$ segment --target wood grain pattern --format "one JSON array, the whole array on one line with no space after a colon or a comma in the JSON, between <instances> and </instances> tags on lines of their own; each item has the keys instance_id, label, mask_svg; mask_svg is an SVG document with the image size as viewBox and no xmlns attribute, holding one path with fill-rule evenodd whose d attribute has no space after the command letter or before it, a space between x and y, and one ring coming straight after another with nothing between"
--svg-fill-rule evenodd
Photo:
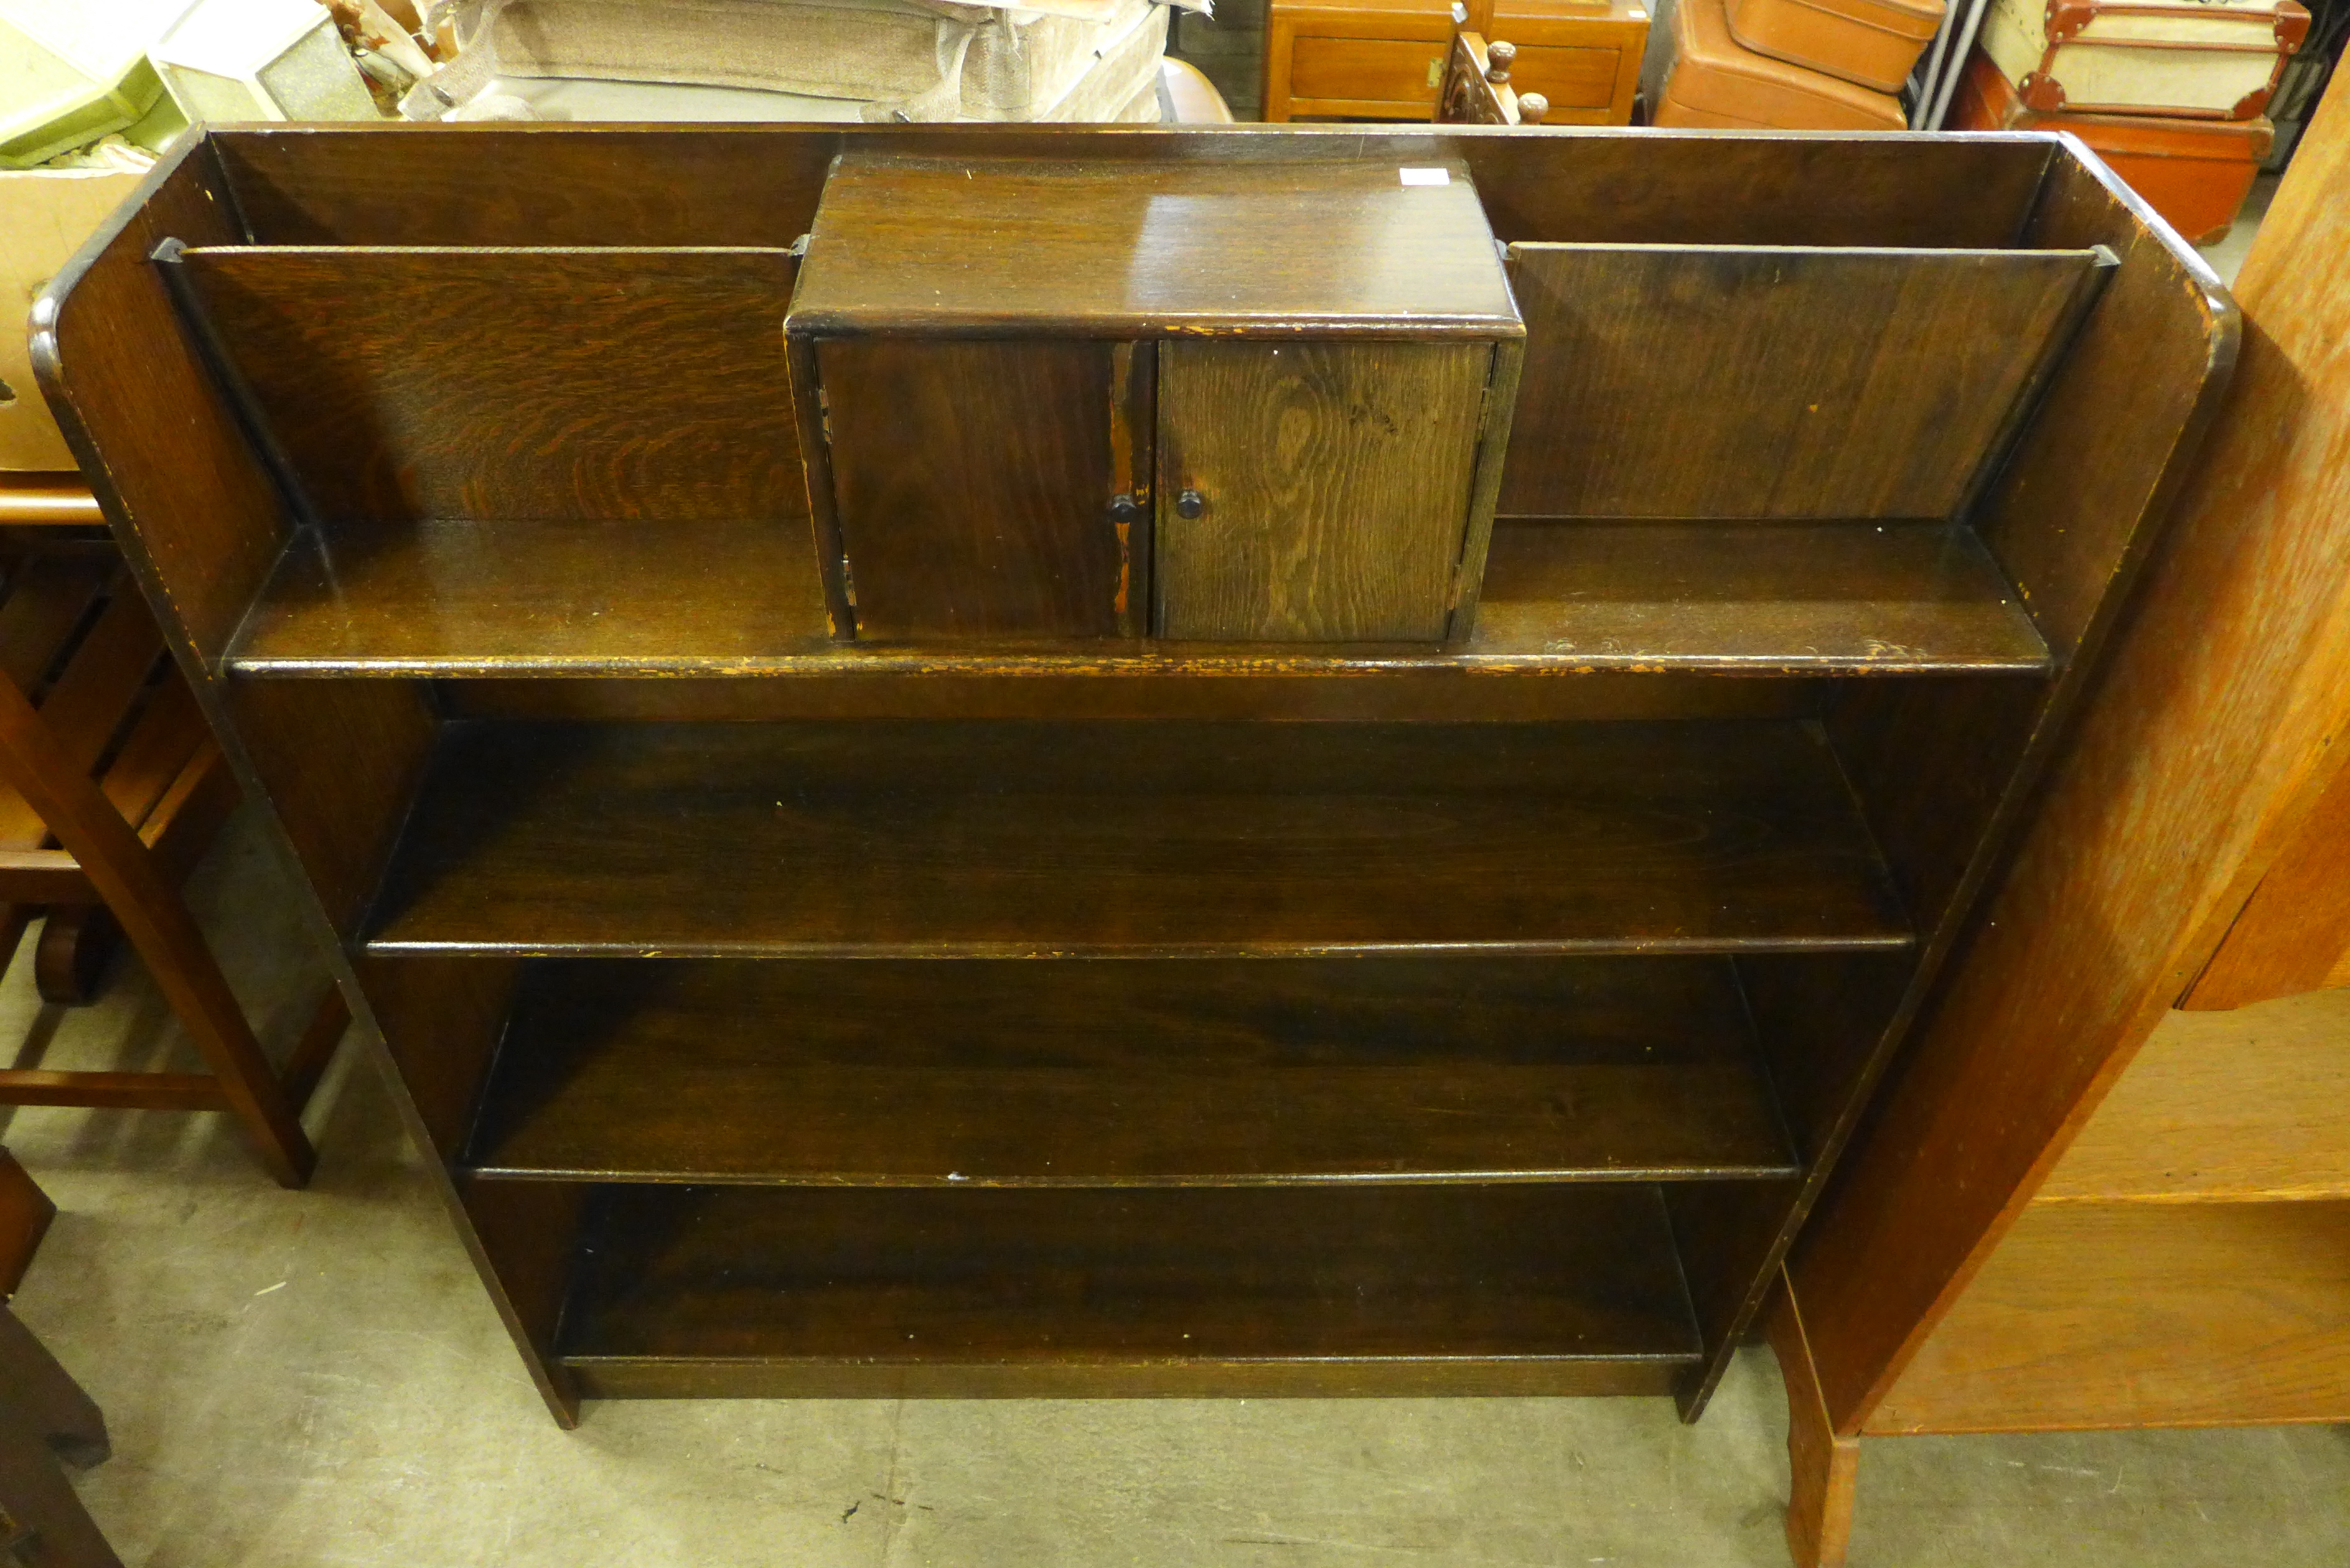
<instances>
[{"instance_id":1,"label":"wood grain pattern","mask_svg":"<svg viewBox=\"0 0 2350 1568\"><path fill-rule=\"evenodd\" d=\"M837 519L853 585L858 640L1116 636L1128 574L1126 548L1107 507L1130 482L1115 462L1116 447L1149 446L1152 431L1115 431L1111 345L1096 342L857 339L819 342L817 354L830 431L830 463Z\"/></svg>"},{"instance_id":2,"label":"wood grain pattern","mask_svg":"<svg viewBox=\"0 0 2350 1568\"><path fill-rule=\"evenodd\" d=\"M501 1176L871 1186L1198 1186L1346 1182L1727 1179L1793 1173L1792 1158L1756 1064L1734 979L1721 960L1097 961L1067 966L926 961L790 963L567 961L536 965L504 1034L496 1075L466 1158L475 1170Z\"/></svg>"},{"instance_id":3,"label":"wood grain pattern","mask_svg":"<svg viewBox=\"0 0 2350 1568\"><path fill-rule=\"evenodd\" d=\"M2034 1202L2133 1199L2168 1202L2350 1198L2350 996L2311 992L2224 1015L2171 1012L2158 1025L2039 1189Z\"/></svg>"},{"instance_id":4,"label":"wood grain pattern","mask_svg":"<svg viewBox=\"0 0 2350 1568\"><path fill-rule=\"evenodd\" d=\"M135 566L148 564L146 587L201 659L217 658L282 550L293 521L270 471L251 449L237 418L216 396L214 379L149 256L166 237L224 245L244 240L230 200L208 157L195 156L193 140L161 162L112 224L105 225L36 304L31 325L32 362L88 481L111 522L135 521L123 544Z\"/></svg>"},{"instance_id":5,"label":"wood grain pattern","mask_svg":"<svg viewBox=\"0 0 2350 1568\"><path fill-rule=\"evenodd\" d=\"M1395 1360L1441 1355L1454 1392L1575 1376L1586 1358L1681 1365L1695 1347L1656 1190L1638 1187L1422 1188L941 1192L637 1187L606 1189L592 1224L593 1243L564 1321L564 1365L592 1377L608 1364L716 1360L711 1373L858 1376L856 1386L916 1393L1030 1391L1085 1370L1090 1393L1245 1390L1255 1369L1284 1378L1286 1392L1383 1392Z\"/></svg>"},{"instance_id":6,"label":"wood grain pattern","mask_svg":"<svg viewBox=\"0 0 2350 1568\"><path fill-rule=\"evenodd\" d=\"M2178 1005L2191 1009L2228 1009L2350 982L2344 962L2350 958L2350 769L2337 769L2331 782L2311 789L2303 823L2280 848L2210 961Z\"/></svg>"},{"instance_id":7,"label":"wood grain pattern","mask_svg":"<svg viewBox=\"0 0 2350 1568\"><path fill-rule=\"evenodd\" d=\"M1480 677L1478 701L1495 699L1486 676L1571 674L1730 669L1744 673L1908 674L2044 670L2050 655L1998 568L1967 530L1836 524L1772 526L1499 523L1484 563L1475 625L1465 645L1226 645L1149 639L899 644L834 641L805 534L763 523L628 524L432 521L296 535L226 659L231 670L252 676L750 675L908 680L915 677L1097 683L1201 675L1313 681L1328 677ZM1329 693L1340 711L1376 695Z\"/></svg>"},{"instance_id":8,"label":"wood grain pattern","mask_svg":"<svg viewBox=\"0 0 2350 1568\"><path fill-rule=\"evenodd\" d=\"M1767 1315L1767 1333L1787 1387L1791 1496L1785 1521L1787 1542L1795 1568L1843 1568L1847 1557L1856 1495L1860 1449L1857 1438L1834 1430L1823 1401L1798 1303L1783 1283Z\"/></svg>"},{"instance_id":9,"label":"wood grain pattern","mask_svg":"<svg viewBox=\"0 0 2350 1568\"><path fill-rule=\"evenodd\" d=\"M1468 526L1478 427L1493 351L1485 345L1177 342L1161 348L1161 444L1154 578L1157 632L1169 639L1314 641L1438 640L1446 633L1454 576ZM1188 491L1205 499L1200 518L1180 516L1177 502Z\"/></svg>"},{"instance_id":10,"label":"wood grain pattern","mask_svg":"<svg viewBox=\"0 0 2350 1568\"><path fill-rule=\"evenodd\" d=\"M1252 169L1210 160L1159 162L998 161L971 150L948 159L845 154L826 187L789 321L795 335L936 332L957 337L995 332L1128 339L1191 333L1429 337L1518 336L1519 319L1465 166L1440 159L1451 176L1442 186L1404 186L1391 164L1310 161Z\"/></svg>"},{"instance_id":11,"label":"wood grain pattern","mask_svg":"<svg viewBox=\"0 0 2350 1568\"><path fill-rule=\"evenodd\" d=\"M2016 244L2046 172L2062 159L2054 136L2036 134L1895 139L1836 133L1736 139L1614 130L1528 140L1480 128L1234 126L1212 130L1037 126L619 127L546 124L405 127L397 141L363 129L325 125L215 131L210 140L252 239L273 244L786 245L810 228L830 161L844 151L889 157L1037 159L1118 165L1191 161L1241 164L1356 160L1416 164L1452 157L1467 164L1497 235L1506 241L1993 247ZM461 163L470 171L464 201L447 199L447 170Z\"/></svg>"},{"instance_id":12,"label":"wood grain pattern","mask_svg":"<svg viewBox=\"0 0 2350 1568\"><path fill-rule=\"evenodd\" d=\"M1866 1432L2069 1429L2082 1428L2258 1424L2350 1419L2350 1202L2033 1206L2008 1231L1998 1250L1867 1421Z\"/></svg>"},{"instance_id":13,"label":"wood grain pattern","mask_svg":"<svg viewBox=\"0 0 2350 1568\"><path fill-rule=\"evenodd\" d=\"M2130 254L2052 385L2040 417L1991 500L2008 510L1998 529L2035 542L1999 550L2061 654L2074 594L2111 592L2112 545L2098 571L2064 564L2089 539L2119 532L2114 516L2184 482L2163 545L2018 852L1946 994L1793 1265L1839 1422L1862 1422L1952 1304L2128 1055L2199 971L2259 873L2250 865L2274 803L2324 753L2350 668L2324 629L2338 623L2345 510L2339 504L2345 404L2312 392L2350 385L2339 322L2345 295L2332 269L2307 265L2350 242L2350 213L2338 199L2350 171L2350 141L2338 102L2318 115L2238 284L2251 320L2232 389L2191 478L2174 457L2147 498L2144 463L2113 462L2126 427L2142 441L2185 389L2158 392L2145 369L2153 358L2196 350L2224 366L2228 337L2180 342L2171 312L2197 275L2133 275ZM2047 229L2085 230L2087 199L2070 175L2052 185ZM2107 382L2110 397L2082 399L2087 378Z\"/></svg>"},{"instance_id":14,"label":"wood grain pattern","mask_svg":"<svg viewBox=\"0 0 2350 1568\"><path fill-rule=\"evenodd\" d=\"M377 906L369 950L881 956L1256 955L1442 947L1519 953L1904 946L1911 935L1817 733L1794 724L1420 727L867 723L785 726L451 726Z\"/></svg>"},{"instance_id":15,"label":"wood grain pattern","mask_svg":"<svg viewBox=\"0 0 2350 1568\"><path fill-rule=\"evenodd\" d=\"M1444 59L1444 42L1431 39L1338 37L1311 35L1297 36L1293 43L1288 80L1291 96L1305 99L1367 100L1395 106L1395 119L1415 111L1424 114L1435 104L1438 94L1429 67ZM1314 113L1309 104L1298 112Z\"/></svg>"},{"instance_id":16,"label":"wood grain pattern","mask_svg":"<svg viewBox=\"0 0 2350 1568\"><path fill-rule=\"evenodd\" d=\"M1534 648L1590 668L1658 669L1682 665L1783 670L1807 662L1846 670L2043 671L2050 655L2020 602L1971 531L1962 526L1852 523L1727 525L1519 522L1496 525L1471 648Z\"/></svg>"},{"instance_id":17,"label":"wood grain pattern","mask_svg":"<svg viewBox=\"0 0 2350 1568\"><path fill-rule=\"evenodd\" d=\"M1509 251L1513 279L1527 324L1527 358L1500 506L1502 515L1941 519L1953 517L2010 422L2013 408L2098 264L2089 251L1921 252L1516 244Z\"/></svg>"},{"instance_id":18,"label":"wood grain pattern","mask_svg":"<svg viewBox=\"0 0 2350 1568\"><path fill-rule=\"evenodd\" d=\"M190 248L181 260L219 339L251 390L322 521L391 522L437 517L684 520L765 518L804 525L808 516L781 328L797 264L782 251L706 249L504 250L244 246Z\"/></svg>"},{"instance_id":19,"label":"wood grain pattern","mask_svg":"<svg viewBox=\"0 0 2350 1568\"><path fill-rule=\"evenodd\" d=\"M806 526L765 520L672 521L544 521L474 518L345 524L296 535L229 653L229 668L241 674L455 674L485 670L567 673L629 670L732 669L762 659L786 670L804 659L830 672L839 667Z\"/></svg>"}]
</instances>

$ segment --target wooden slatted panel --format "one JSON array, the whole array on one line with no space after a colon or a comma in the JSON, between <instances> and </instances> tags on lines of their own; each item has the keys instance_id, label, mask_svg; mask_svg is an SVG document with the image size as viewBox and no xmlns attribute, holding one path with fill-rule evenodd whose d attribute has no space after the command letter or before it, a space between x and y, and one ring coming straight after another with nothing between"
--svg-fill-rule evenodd
<instances>
[{"instance_id":1,"label":"wooden slatted panel","mask_svg":"<svg viewBox=\"0 0 2350 1568\"><path fill-rule=\"evenodd\" d=\"M1515 244L1508 251L1528 342L1500 510L1503 515L1682 518L1951 518L1967 497L2101 263L2096 251L1934 251Z\"/></svg>"},{"instance_id":2,"label":"wooden slatted panel","mask_svg":"<svg viewBox=\"0 0 2350 1568\"><path fill-rule=\"evenodd\" d=\"M1453 949L1519 953L1902 947L1911 932L1829 750L1814 728L1789 723L1425 726L875 722L788 725L449 726L373 917L370 950L882 956L1237 955Z\"/></svg>"},{"instance_id":3,"label":"wooden slatted panel","mask_svg":"<svg viewBox=\"0 0 2350 1568\"><path fill-rule=\"evenodd\" d=\"M319 517L385 521L444 515L649 519L761 518L804 524L808 512L780 327L797 264L781 250L498 250L233 246L186 250L182 260L215 334L247 384Z\"/></svg>"},{"instance_id":4,"label":"wooden slatted panel","mask_svg":"<svg viewBox=\"0 0 2350 1568\"><path fill-rule=\"evenodd\" d=\"M670 1393L1398 1392L1527 1392L1601 1386L1656 1389L1697 1351L1669 1235L1653 1187L1373 1188L1325 1190L784 1191L770 1189L637 1187L608 1189L591 1224L584 1274L565 1314L560 1353L592 1394Z\"/></svg>"},{"instance_id":5,"label":"wooden slatted panel","mask_svg":"<svg viewBox=\"0 0 2350 1568\"><path fill-rule=\"evenodd\" d=\"M509 1023L467 1164L487 1174L595 1179L711 1180L889 1186L1279 1185L1297 1182L1685 1179L1794 1175L1794 1161L1756 1064L1738 990L1724 960L1097 961L1068 966L926 961L775 963L597 961L537 965Z\"/></svg>"}]
</instances>

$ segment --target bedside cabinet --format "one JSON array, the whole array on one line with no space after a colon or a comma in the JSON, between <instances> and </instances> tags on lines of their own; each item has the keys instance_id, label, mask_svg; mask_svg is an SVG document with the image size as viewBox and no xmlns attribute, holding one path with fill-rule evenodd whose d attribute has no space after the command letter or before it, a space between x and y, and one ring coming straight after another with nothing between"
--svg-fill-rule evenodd
<instances>
[{"instance_id":1,"label":"bedside cabinet","mask_svg":"<svg viewBox=\"0 0 2350 1568\"><path fill-rule=\"evenodd\" d=\"M1628 124L1650 22L1646 0L1472 0L1466 19L1456 24L1450 0L1274 0L1268 12L1263 117L1269 122L1298 119L1427 119L1433 115L1445 52L1457 25L1513 44L1519 49L1510 81L1519 91L1542 93L1551 104L1545 124Z\"/></svg>"}]
</instances>

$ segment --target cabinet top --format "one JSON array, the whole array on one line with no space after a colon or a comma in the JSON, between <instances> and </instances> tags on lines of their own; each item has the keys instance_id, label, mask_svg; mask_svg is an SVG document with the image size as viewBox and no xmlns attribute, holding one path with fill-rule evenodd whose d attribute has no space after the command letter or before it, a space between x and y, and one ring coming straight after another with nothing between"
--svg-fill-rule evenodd
<instances>
[{"instance_id":1,"label":"cabinet top","mask_svg":"<svg viewBox=\"0 0 2350 1568\"><path fill-rule=\"evenodd\" d=\"M1498 337L1523 335L1491 228L1464 164L1457 160L1077 163L1037 160L909 158L849 152L837 161L821 196L788 324L794 333L1122 337L1175 335Z\"/></svg>"}]
</instances>

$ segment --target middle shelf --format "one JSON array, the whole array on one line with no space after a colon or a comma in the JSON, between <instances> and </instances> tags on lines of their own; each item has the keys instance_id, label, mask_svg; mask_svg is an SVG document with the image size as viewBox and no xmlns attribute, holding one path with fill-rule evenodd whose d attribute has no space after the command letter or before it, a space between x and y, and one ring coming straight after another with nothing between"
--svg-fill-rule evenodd
<instances>
[{"instance_id":1,"label":"middle shelf","mask_svg":"<svg viewBox=\"0 0 2350 1568\"><path fill-rule=\"evenodd\" d=\"M918 960L809 962L551 961L530 966L516 998L463 1164L487 1178L837 1186L1219 1186L1343 1182L1745 1179L1794 1176L1798 1168L1764 1080L1730 960L1668 958L1100 961L1068 965Z\"/></svg>"},{"instance_id":2,"label":"middle shelf","mask_svg":"<svg viewBox=\"0 0 2350 1568\"><path fill-rule=\"evenodd\" d=\"M1914 933L1833 751L1816 725L1803 721L1450 725L867 721L774 724L446 724L371 915L366 946L376 956L453 954L972 958L1792 950L1906 947Z\"/></svg>"}]
</instances>

